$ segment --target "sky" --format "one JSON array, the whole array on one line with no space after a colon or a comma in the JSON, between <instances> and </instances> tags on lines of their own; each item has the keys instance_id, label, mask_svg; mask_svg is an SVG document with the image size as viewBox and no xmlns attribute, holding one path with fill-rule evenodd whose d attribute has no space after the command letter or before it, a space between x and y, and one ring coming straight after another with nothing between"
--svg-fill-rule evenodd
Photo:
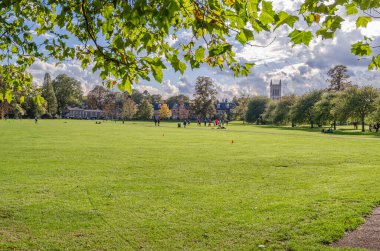
<instances>
[{"instance_id":1,"label":"sky","mask_svg":"<svg viewBox=\"0 0 380 251\"><path fill-rule=\"evenodd\" d=\"M372 38L376 41L380 41L380 20L370 23L367 28L356 29L355 21L356 17L352 16L349 20L345 21L333 40L323 40L319 38L314 38L309 47L302 45L292 46L287 35L292 30L285 26L272 33L264 33L256 36L255 44L264 45L271 44L264 48L247 45L243 46L232 40L237 57L240 62L252 62L256 64L252 69L252 73L245 77L234 77L232 72L227 70L221 71L217 68L211 68L206 64L195 70L188 69L183 75L177 73L170 67L164 71L163 83L142 81L132 87L142 91L147 90L152 94L160 94L165 98L175 95L184 94L192 97L197 76L208 76L214 79L219 99L227 99L231 100L233 96L248 95L269 95L269 84L271 80L275 83L282 80L283 86L283 95L292 94L299 95L314 89L320 89L328 87L327 77L327 71L336 65L342 64L347 66L353 84L362 85L370 85L380 88L380 71L368 71L367 67L370 61L368 58L360 59L351 53L351 44L361 39L364 35ZM52 62L36 61L29 69L36 83L42 83L45 73L50 73L53 78L60 74L64 73L75 78L81 82L85 93L92 89L95 85L101 85L102 81L97 73L92 73L91 69L82 69L79 61L66 61L57 66ZM295 11L299 6L299 0L274 0L274 6L275 10ZM187 31L182 31L176 40L168 39L173 47L187 42L192 35ZM304 28L304 24L296 23L296 28Z\"/></svg>"}]
</instances>

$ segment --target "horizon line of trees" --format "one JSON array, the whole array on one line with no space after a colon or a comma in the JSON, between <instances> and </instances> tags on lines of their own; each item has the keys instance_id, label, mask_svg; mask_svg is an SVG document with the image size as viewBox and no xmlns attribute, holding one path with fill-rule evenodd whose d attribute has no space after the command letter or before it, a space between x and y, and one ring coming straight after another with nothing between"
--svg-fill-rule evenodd
<instances>
[{"instance_id":1,"label":"horizon line of trees","mask_svg":"<svg viewBox=\"0 0 380 251\"><path fill-rule=\"evenodd\" d=\"M182 94L170 97L165 102L160 94L151 94L146 90L142 92L134 90L132 94L125 92L116 92L99 85L94 87L85 97L80 82L64 74L60 74L52 81L49 74L45 74L44 82L41 88L34 86L29 90L20 91L20 97L25 95L25 100L16 97L12 103L0 102L0 113L2 119L7 114L11 114L15 117L34 117L43 116L47 118L62 117L69 106L80 106L84 108L103 110L104 115L112 119L152 119L154 111L153 104L163 104L158 114L162 118L170 118L172 115L169 107L176 103L184 102L189 104L196 117L203 119L210 119L214 117L216 112L215 108L217 91L213 80L209 77L198 77L196 81L195 90L192 101L188 96ZM347 121L361 121L363 132L365 123L380 123L380 94L378 89L370 86L359 87L350 83L347 67L342 65L338 65L329 70L327 74L329 78L327 80L330 84L326 90L314 90L299 96L293 95L285 96L280 100L271 100L267 97L259 96L253 97L243 96L239 98L233 97L232 103L235 107L232 112L235 119L239 119L245 122L261 124L295 125L308 123L311 127L331 124L335 130L337 124L347 123Z\"/></svg>"},{"instance_id":2,"label":"horizon line of trees","mask_svg":"<svg viewBox=\"0 0 380 251\"><path fill-rule=\"evenodd\" d=\"M328 71L328 81L330 84L328 88L324 90L313 90L300 96L292 95L282 97L280 100L271 100L266 97L250 97L244 96L239 98L239 106L235 108L234 114L236 119L240 119L244 122L260 124L292 125L293 127L297 124L309 124L311 128L316 126L330 125L335 131L337 124L347 124L347 122L361 123L361 131L365 132L365 124L380 124L380 90L371 86L363 86L353 85L349 79L347 67L342 65L338 65Z\"/></svg>"},{"instance_id":3,"label":"horizon line of trees","mask_svg":"<svg viewBox=\"0 0 380 251\"><path fill-rule=\"evenodd\" d=\"M41 87L34 85L27 90L17 93L16 98L9 102L5 100L0 101L0 118L3 119L7 116L15 118L32 118L36 117L51 118L60 118L64 116L68 107L76 106L89 109L97 109L102 110L105 117L112 119L152 119L154 112L153 104L161 104L159 115L163 120L172 117L172 112L169 108L176 104L183 103L191 105L191 108L197 116L204 118L210 118L215 112L216 96L217 92L213 80L208 77L198 77L196 84L193 103L188 96L181 94L170 97L165 100L158 94L151 94L146 90L142 92L135 89L131 95L127 92L123 92L113 91L100 85L95 86L85 97L83 94L83 90L80 82L64 74L60 74L52 81L50 74L46 73ZM26 98L21 100L21 95Z\"/></svg>"}]
</instances>

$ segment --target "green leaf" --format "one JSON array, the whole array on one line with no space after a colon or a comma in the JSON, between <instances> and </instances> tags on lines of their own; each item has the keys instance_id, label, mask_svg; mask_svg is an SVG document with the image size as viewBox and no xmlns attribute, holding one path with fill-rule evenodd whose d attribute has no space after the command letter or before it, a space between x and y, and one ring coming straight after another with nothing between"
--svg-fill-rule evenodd
<instances>
[{"instance_id":1,"label":"green leaf","mask_svg":"<svg viewBox=\"0 0 380 251\"><path fill-rule=\"evenodd\" d=\"M251 21L251 23L255 31L259 33L260 32L263 30L268 31L270 31L269 26L270 25L265 25L261 23L258 19Z\"/></svg>"},{"instance_id":2,"label":"green leaf","mask_svg":"<svg viewBox=\"0 0 380 251\"><path fill-rule=\"evenodd\" d=\"M103 81L104 80L108 77L108 72L104 70L100 73L100 77Z\"/></svg>"},{"instance_id":3,"label":"green leaf","mask_svg":"<svg viewBox=\"0 0 380 251\"><path fill-rule=\"evenodd\" d=\"M277 21L276 25L275 30L280 26L284 24L286 24L293 28L295 22L299 20L299 18L295 16L290 15L283 11L281 11L278 15L279 20Z\"/></svg>"},{"instance_id":4,"label":"green leaf","mask_svg":"<svg viewBox=\"0 0 380 251\"><path fill-rule=\"evenodd\" d=\"M333 39L334 37L334 32L329 32L324 28L322 28L320 29L316 32L317 37L318 36L322 36L323 39Z\"/></svg>"},{"instance_id":5,"label":"green leaf","mask_svg":"<svg viewBox=\"0 0 380 251\"><path fill-rule=\"evenodd\" d=\"M313 36L312 32L310 31L307 32L298 30L295 30L289 34L290 39L291 37L291 42L293 42L293 46L297 44L301 44L302 43L308 46Z\"/></svg>"},{"instance_id":6,"label":"green leaf","mask_svg":"<svg viewBox=\"0 0 380 251\"><path fill-rule=\"evenodd\" d=\"M13 53L18 53L18 51L19 51L17 46L12 46L11 51Z\"/></svg>"},{"instance_id":7,"label":"green leaf","mask_svg":"<svg viewBox=\"0 0 380 251\"><path fill-rule=\"evenodd\" d=\"M163 76L162 69L161 65L156 65L152 64L150 65L151 67L152 73L156 81L161 83L162 81Z\"/></svg>"},{"instance_id":8,"label":"green leaf","mask_svg":"<svg viewBox=\"0 0 380 251\"><path fill-rule=\"evenodd\" d=\"M33 39L33 36L29 33L24 33L24 35L23 35L25 40L30 41L34 40Z\"/></svg>"},{"instance_id":9,"label":"green leaf","mask_svg":"<svg viewBox=\"0 0 380 251\"><path fill-rule=\"evenodd\" d=\"M132 83L128 74L125 74L122 80L122 84L121 82L118 86L118 89L124 92L125 91L127 91L131 96L132 92Z\"/></svg>"},{"instance_id":10,"label":"green leaf","mask_svg":"<svg viewBox=\"0 0 380 251\"><path fill-rule=\"evenodd\" d=\"M364 43L361 41L358 42L352 45L351 52L356 55L361 56L370 56L372 53L372 49L369 44Z\"/></svg>"},{"instance_id":11,"label":"green leaf","mask_svg":"<svg viewBox=\"0 0 380 251\"><path fill-rule=\"evenodd\" d=\"M373 70L374 69L379 70L380 68L380 55L376 56L375 58L375 56L373 57L371 62L369 66L368 67L369 70Z\"/></svg>"},{"instance_id":12,"label":"green leaf","mask_svg":"<svg viewBox=\"0 0 380 251\"><path fill-rule=\"evenodd\" d=\"M103 9L102 12L102 16L107 19L111 17L114 10L113 5L111 4L106 4Z\"/></svg>"},{"instance_id":13,"label":"green leaf","mask_svg":"<svg viewBox=\"0 0 380 251\"><path fill-rule=\"evenodd\" d=\"M259 1L257 0L248 0L247 3L247 8L249 17L253 18L257 18L258 16L258 5Z\"/></svg>"},{"instance_id":14,"label":"green leaf","mask_svg":"<svg viewBox=\"0 0 380 251\"><path fill-rule=\"evenodd\" d=\"M10 102L11 104L11 100L12 101L14 96L13 95L12 91L8 89L9 90L6 90L5 94L5 98L9 104Z\"/></svg>"},{"instance_id":15,"label":"green leaf","mask_svg":"<svg viewBox=\"0 0 380 251\"><path fill-rule=\"evenodd\" d=\"M356 26L357 28L362 27L366 28L368 24L368 23L372 21L372 18L370 17L360 16L356 21Z\"/></svg>"},{"instance_id":16,"label":"green leaf","mask_svg":"<svg viewBox=\"0 0 380 251\"><path fill-rule=\"evenodd\" d=\"M272 2L262 1L262 9L260 14L259 19L264 25L269 24L275 22L275 12L273 11Z\"/></svg>"},{"instance_id":17,"label":"green leaf","mask_svg":"<svg viewBox=\"0 0 380 251\"><path fill-rule=\"evenodd\" d=\"M200 46L195 52L195 60L200 62L201 61L204 59L205 55L205 48Z\"/></svg>"},{"instance_id":18,"label":"green leaf","mask_svg":"<svg viewBox=\"0 0 380 251\"><path fill-rule=\"evenodd\" d=\"M253 63L246 63L245 66L245 68L249 70L250 69L257 64Z\"/></svg>"},{"instance_id":19,"label":"green leaf","mask_svg":"<svg viewBox=\"0 0 380 251\"><path fill-rule=\"evenodd\" d=\"M180 61L179 61L178 65L179 71L182 73L180 74L184 74L185 70L186 70L187 66L186 64Z\"/></svg>"},{"instance_id":20,"label":"green leaf","mask_svg":"<svg viewBox=\"0 0 380 251\"><path fill-rule=\"evenodd\" d=\"M20 102L21 104L25 102L25 97L24 96L20 96Z\"/></svg>"},{"instance_id":21,"label":"green leaf","mask_svg":"<svg viewBox=\"0 0 380 251\"><path fill-rule=\"evenodd\" d=\"M346 4L345 6L346 10L346 14L349 15L354 15L358 13L358 11L356 3L349 3L351 4Z\"/></svg>"},{"instance_id":22,"label":"green leaf","mask_svg":"<svg viewBox=\"0 0 380 251\"><path fill-rule=\"evenodd\" d=\"M244 45L245 44L249 41L254 39L254 37L252 31L247 29L242 29L244 30L240 30L242 31L236 35L236 39L241 43Z\"/></svg>"},{"instance_id":23,"label":"green leaf","mask_svg":"<svg viewBox=\"0 0 380 251\"><path fill-rule=\"evenodd\" d=\"M341 23L345 20L339 16L328 16L324 22L323 23L323 24L327 30L329 29L333 31L337 31L336 30L341 28Z\"/></svg>"},{"instance_id":24,"label":"green leaf","mask_svg":"<svg viewBox=\"0 0 380 251\"><path fill-rule=\"evenodd\" d=\"M124 42L121 36L120 35L116 35L113 40L114 44L116 45L118 49L124 49Z\"/></svg>"},{"instance_id":25,"label":"green leaf","mask_svg":"<svg viewBox=\"0 0 380 251\"><path fill-rule=\"evenodd\" d=\"M209 56L212 57L220 55L228 51L231 51L232 47L230 44L226 43L222 43L222 44L210 46L209 52Z\"/></svg>"}]
</instances>

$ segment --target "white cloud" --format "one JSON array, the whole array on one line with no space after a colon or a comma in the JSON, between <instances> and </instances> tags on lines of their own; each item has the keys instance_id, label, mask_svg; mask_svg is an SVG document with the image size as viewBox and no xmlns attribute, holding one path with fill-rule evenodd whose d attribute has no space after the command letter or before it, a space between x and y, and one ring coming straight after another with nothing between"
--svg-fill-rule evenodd
<instances>
[{"instance_id":1,"label":"white cloud","mask_svg":"<svg viewBox=\"0 0 380 251\"><path fill-rule=\"evenodd\" d=\"M80 65L79 61L64 62L56 66L55 63L37 60L28 70L33 76L34 83L41 84L43 83L44 75L49 72L53 80L58 74L66 74L76 79L81 82L83 88L85 94L90 90L96 85L101 85L102 81L97 74L92 73L91 69L87 69L83 70Z\"/></svg>"}]
</instances>

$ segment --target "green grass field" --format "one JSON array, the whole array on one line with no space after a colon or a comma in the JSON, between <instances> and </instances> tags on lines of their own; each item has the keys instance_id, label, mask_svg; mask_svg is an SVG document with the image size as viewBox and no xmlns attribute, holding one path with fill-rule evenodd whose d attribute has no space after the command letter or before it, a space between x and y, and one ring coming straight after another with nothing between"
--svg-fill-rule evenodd
<instances>
[{"instance_id":1,"label":"green grass field","mask_svg":"<svg viewBox=\"0 0 380 251\"><path fill-rule=\"evenodd\" d=\"M255 250L264 247L269 250L328 250L330 243L338 239L348 230L356 228L380 201L380 142L374 134L361 134L347 129L333 135L320 134L317 130L281 128L233 124L226 130L198 127L194 124L187 128L176 128L176 124L162 122L160 127L154 127L153 123L143 122L114 123L108 122L98 125L93 121L50 121L40 120L37 125L31 120L18 121L8 120L0 123L0 250L132 250L136 249L155 250L185 249L190 250Z\"/></svg>"}]
</instances>

